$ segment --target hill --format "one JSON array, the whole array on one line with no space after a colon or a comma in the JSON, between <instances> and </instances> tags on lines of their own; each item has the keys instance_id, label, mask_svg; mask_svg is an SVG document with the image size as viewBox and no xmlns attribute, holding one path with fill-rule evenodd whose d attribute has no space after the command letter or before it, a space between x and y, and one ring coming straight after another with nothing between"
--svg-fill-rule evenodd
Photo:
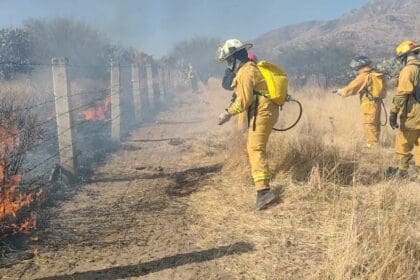
<instances>
[{"instance_id":1,"label":"hill","mask_svg":"<svg viewBox=\"0 0 420 280\"><path fill-rule=\"evenodd\" d=\"M280 56L291 49L296 50L303 50L315 48L334 47L347 49L357 53L361 53L369 55L374 58L382 58L392 56L396 44L400 41L409 38L420 40L420 18L418 15L420 11L420 1L416 0L370 0L366 5L358 9L353 10L336 19L327 21L311 21L279 28L262 35L254 40L257 51L271 58Z\"/></svg>"}]
</instances>

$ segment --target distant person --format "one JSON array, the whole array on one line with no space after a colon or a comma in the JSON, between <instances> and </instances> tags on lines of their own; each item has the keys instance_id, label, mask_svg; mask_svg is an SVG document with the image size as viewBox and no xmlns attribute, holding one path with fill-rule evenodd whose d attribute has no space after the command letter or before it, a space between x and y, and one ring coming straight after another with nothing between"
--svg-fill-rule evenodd
<instances>
[{"instance_id":1,"label":"distant person","mask_svg":"<svg viewBox=\"0 0 420 280\"><path fill-rule=\"evenodd\" d=\"M390 125L393 129L400 128L396 136L395 147L395 152L399 160L399 168L397 173L398 177L404 178L408 177L409 162L413 157L411 153L414 147L414 157L417 175L417 180L420 181L420 103L420 45L413 41L408 40L401 43L396 49L397 56L403 67L400 72L397 87L397 93L393 99L393 103L389 118ZM400 121L399 127L397 120L398 114Z\"/></svg>"},{"instance_id":2,"label":"distant person","mask_svg":"<svg viewBox=\"0 0 420 280\"><path fill-rule=\"evenodd\" d=\"M366 140L366 146L369 148L376 146L378 147L381 128L380 118L381 114L382 99L385 98L386 91L385 86L384 75L371 67L372 62L367 56L356 56L351 62L349 66L357 72L357 77L345 87L334 92L343 97L355 95L359 96L361 106L362 118Z\"/></svg>"},{"instance_id":3,"label":"distant person","mask_svg":"<svg viewBox=\"0 0 420 280\"><path fill-rule=\"evenodd\" d=\"M251 48L253 44L244 44L236 39L229 39L219 49L219 61L226 61L228 65L228 69L225 74L225 80L231 79L233 83L227 83L222 86L235 90L236 98L229 107L219 117L219 125L226 123L232 116L246 112L249 116L248 121L253 125L249 125L248 134L247 147L253 180L257 192L256 205L256 210L263 210L274 204L277 200L276 196L270 189L269 183L271 178L271 174L268 166L267 149L267 143L273 127L277 122L279 114L279 106L269 100L261 93L268 91L266 83L261 73L254 62L249 59L247 50Z\"/></svg>"},{"instance_id":4,"label":"distant person","mask_svg":"<svg viewBox=\"0 0 420 280\"><path fill-rule=\"evenodd\" d=\"M191 89L193 93L197 93L198 91L198 83L196 75L192 65L190 64L189 63L188 69L187 78L189 81L191 88Z\"/></svg>"}]
</instances>

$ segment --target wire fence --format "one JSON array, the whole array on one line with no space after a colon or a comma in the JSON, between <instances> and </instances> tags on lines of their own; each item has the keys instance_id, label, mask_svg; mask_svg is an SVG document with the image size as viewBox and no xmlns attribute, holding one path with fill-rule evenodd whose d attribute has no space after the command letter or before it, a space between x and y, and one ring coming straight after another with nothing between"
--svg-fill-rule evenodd
<instances>
[{"instance_id":1,"label":"wire fence","mask_svg":"<svg viewBox=\"0 0 420 280\"><path fill-rule=\"evenodd\" d=\"M12 113L17 114L21 113L44 116L34 125L42 131L40 139L28 150L19 172L23 177L21 190L32 191L42 188L49 184L49 177L58 164L64 170L73 163L75 167L67 170L75 176L76 181L84 181L78 171L82 168L90 168L100 155L108 153L118 144L118 140L132 128L141 125L141 121L157 113L163 107L162 101L168 98L174 87L172 69L155 64L152 71L145 71L148 66L128 65L78 65L69 63L62 65L51 63L21 63L2 61L0 64L6 64L23 66L40 67L45 71L44 67L51 67L50 78L44 86L54 89L42 91L41 97L29 103L13 109ZM71 90L70 84L79 82L64 78L63 82L58 81L56 71L65 71L59 74L65 73L70 68L94 68L107 69L109 74L109 81L97 80L97 86L78 86L76 90ZM158 72L165 73L163 77ZM143 118L137 119L138 114ZM0 238L2 234L0 225ZM1 144L4 139L0 139Z\"/></svg>"},{"instance_id":2,"label":"wire fence","mask_svg":"<svg viewBox=\"0 0 420 280\"><path fill-rule=\"evenodd\" d=\"M182 71L154 62L143 65L134 64L130 65L83 65L73 64L64 59L59 59L49 63L32 63L0 62L0 64L34 67L47 77L43 82L37 98L30 98L20 106L12 110L12 114L29 114L34 117L39 116L35 123L35 127L41 131L41 137L26 152L26 156L20 168L19 173L22 177L19 190L23 193L35 193L43 190L44 201L68 181L59 176L57 184L50 181L58 165L61 175L69 174L74 176L73 183L82 183L88 180L94 164L98 163L98 157L111 152L118 146L119 140L135 128L142 125L145 121L152 120L155 114L165 108L165 102L171 103L175 89L183 84L181 76ZM82 74L88 68L108 73L109 78L90 81L89 85L83 84L83 77L78 76L76 80L71 80L67 73L69 69L80 70ZM18 224L32 215L28 209L14 213L9 225L0 219L0 240L9 234L10 225ZM7 184L2 184L0 190L0 205L2 202L2 193ZM0 147L4 141L0 132ZM124 199L124 194L116 203L116 208L119 201ZM2 156L0 149L0 168Z\"/></svg>"}]
</instances>

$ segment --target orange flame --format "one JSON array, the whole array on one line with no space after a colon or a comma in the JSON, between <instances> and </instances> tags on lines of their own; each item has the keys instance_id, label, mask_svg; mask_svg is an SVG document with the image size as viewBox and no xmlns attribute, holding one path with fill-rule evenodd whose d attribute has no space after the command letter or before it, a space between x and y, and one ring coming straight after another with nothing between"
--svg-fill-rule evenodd
<instances>
[{"instance_id":1,"label":"orange flame","mask_svg":"<svg viewBox=\"0 0 420 280\"><path fill-rule=\"evenodd\" d=\"M20 175L8 176L6 179L5 168L5 155L7 150L13 149L18 141L19 141L17 132L15 128L9 128L4 126L0 126L0 221L3 221L7 217L16 217L21 209L30 205L33 201L41 196L42 190L34 194L19 194L18 188L22 178ZM2 229L0 232L0 239L19 232L26 232L36 227L36 220L27 218L22 222L18 224L10 223L12 224L4 224Z\"/></svg>"},{"instance_id":2,"label":"orange flame","mask_svg":"<svg viewBox=\"0 0 420 280\"><path fill-rule=\"evenodd\" d=\"M107 119L107 116L110 110L111 104L111 98L109 95L99 107L93 107L89 108L82 112L85 120L98 121L103 121Z\"/></svg>"}]
</instances>

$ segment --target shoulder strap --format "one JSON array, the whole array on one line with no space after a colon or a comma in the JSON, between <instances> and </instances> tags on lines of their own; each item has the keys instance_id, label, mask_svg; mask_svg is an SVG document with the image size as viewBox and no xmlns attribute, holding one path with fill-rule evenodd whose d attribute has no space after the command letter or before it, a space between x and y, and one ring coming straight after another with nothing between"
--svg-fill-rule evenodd
<instances>
[{"instance_id":1,"label":"shoulder strap","mask_svg":"<svg viewBox=\"0 0 420 280\"><path fill-rule=\"evenodd\" d=\"M373 71L370 71L367 76L363 84L357 93L358 94L362 94L363 90L365 90L366 88L366 90L369 94L368 89L367 91L367 86L371 78L372 72Z\"/></svg>"},{"instance_id":2,"label":"shoulder strap","mask_svg":"<svg viewBox=\"0 0 420 280\"><path fill-rule=\"evenodd\" d=\"M420 65L418 64L416 64L417 68L417 81L415 81L414 87L414 91L412 95L415 100L419 103L420 103Z\"/></svg>"}]
</instances>

